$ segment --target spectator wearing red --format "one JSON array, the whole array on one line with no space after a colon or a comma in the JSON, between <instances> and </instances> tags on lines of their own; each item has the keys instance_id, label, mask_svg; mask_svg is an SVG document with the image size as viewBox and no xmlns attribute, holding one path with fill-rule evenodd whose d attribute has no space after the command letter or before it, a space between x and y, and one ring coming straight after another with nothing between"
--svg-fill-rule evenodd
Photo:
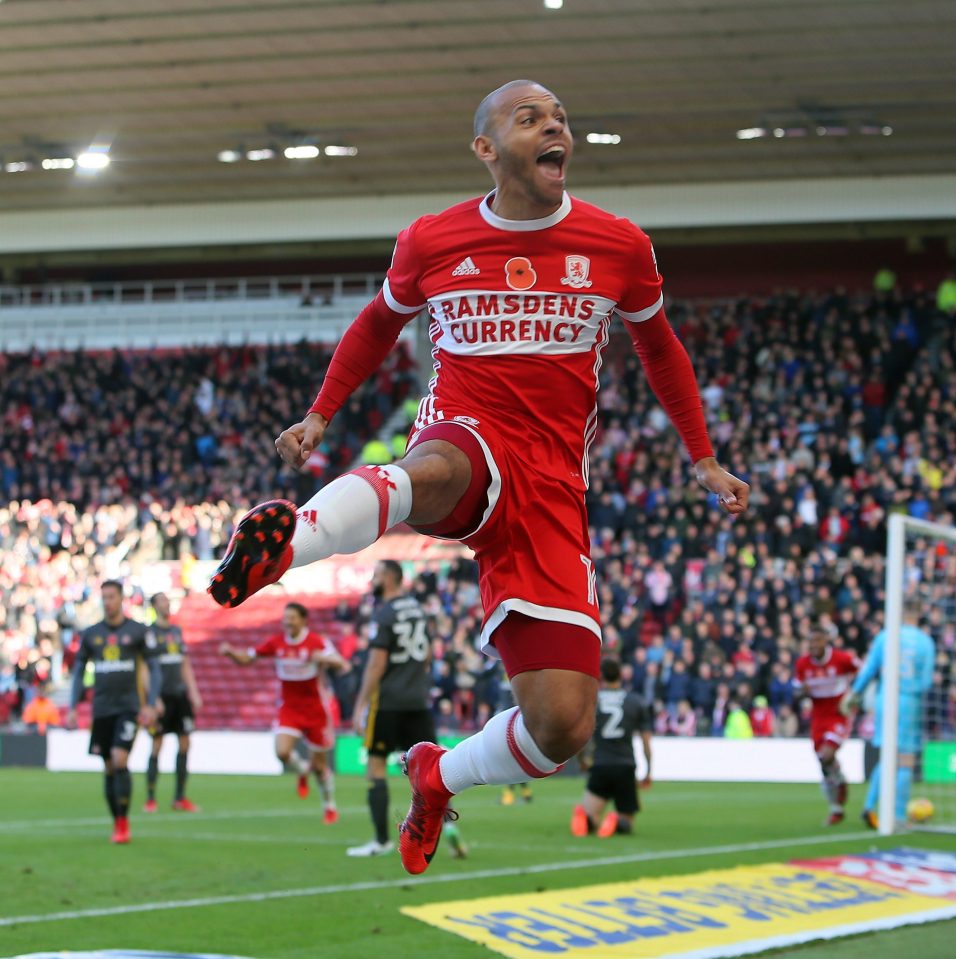
<instances>
[{"instance_id":1,"label":"spectator wearing red","mask_svg":"<svg viewBox=\"0 0 956 959\"><path fill-rule=\"evenodd\" d=\"M831 506L820 525L819 531L821 541L839 549L846 542L850 529L850 524L847 518L841 514L838 506Z\"/></svg>"},{"instance_id":2,"label":"spectator wearing red","mask_svg":"<svg viewBox=\"0 0 956 959\"><path fill-rule=\"evenodd\" d=\"M774 735L775 718L773 710L769 706L767 698L762 695L758 695L754 699L750 715L751 725L754 737L763 737L768 738Z\"/></svg>"}]
</instances>

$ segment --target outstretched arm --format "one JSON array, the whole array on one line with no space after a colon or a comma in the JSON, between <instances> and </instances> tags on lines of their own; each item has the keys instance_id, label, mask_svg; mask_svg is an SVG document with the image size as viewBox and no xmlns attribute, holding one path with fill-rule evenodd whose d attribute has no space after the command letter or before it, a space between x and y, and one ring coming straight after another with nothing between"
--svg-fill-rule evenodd
<instances>
[{"instance_id":1,"label":"outstretched arm","mask_svg":"<svg viewBox=\"0 0 956 959\"><path fill-rule=\"evenodd\" d=\"M244 666L248 665L254 661L255 657L245 650L238 649L226 642L220 644L219 651L220 655L226 656L238 665Z\"/></svg>"},{"instance_id":2,"label":"outstretched arm","mask_svg":"<svg viewBox=\"0 0 956 959\"><path fill-rule=\"evenodd\" d=\"M867 655L862 668L857 675L852 686L852 691L856 696L860 696L871 682L880 674L883 662L885 639L885 631L880 631L873 643Z\"/></svg>"},{"instance_id":3,"label":"outstretched arm","mask_svg":"<svg viewBox=\"0 0 956 959\"><path fill-rule=\"evenodd\" d=\"M320 666L342 672L344 674L351 670L351 665L335 650L317 651L313 652L311 657L312 661Z\"/></svg>"},{"instance_id":4,"label":"outstretched arm","mask_svg":"<svg viewBox=\"0 0 956 959\"><path fill-rule=\"evenodd\" d=\"M856 675L851 687L841 700L839 706L840 711L845 715L849 715L854 709L858 708L862 700L862 696L867 687L881 672L883 661L885 642L885 632L881 630L877 635L867 655L862 667Z\"/></svg>"},{"instance_id":5,"label":"outstretched arm","mask_svg":"<svg viewBox=\"0 0 956 959\"><path fill-rule=\"evenodd\" d=\"M301 469L322 438L329 422L350 396L381 364L396 343L403 328L420 311L418 306L411 313L393 309L386 300L385 291L380 291L373 301L364 308L345 333L335 350L318 395L307 414L301 422L283 431L276 440L276 448L282 459L292 468Z\"/></svg>"},{"instance_id":6,"label":"outstretched arm","mask_svg":"<svg viewBox=\"0 0 956 959\"><path fill-rule=\"evenodd\" d=\"M674 332L662 307L651 318L638 322L625 319L625 323L653 391L679 433L690 455L697 481L706 489L717 494L721 507L732 515L746 511L750 493L748 484L721 468L715 458L708 434L699 390L692 364L686 351Z\"/></svg>"}]
</instances>

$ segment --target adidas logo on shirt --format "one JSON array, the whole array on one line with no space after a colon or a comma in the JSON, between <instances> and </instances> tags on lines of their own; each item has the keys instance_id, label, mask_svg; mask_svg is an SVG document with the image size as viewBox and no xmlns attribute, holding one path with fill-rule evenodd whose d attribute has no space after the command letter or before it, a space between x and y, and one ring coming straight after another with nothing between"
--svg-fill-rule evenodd
<instances>
[{"instance_id":1,"label":"adidas logo on shirt","mask_svg":"<svg viewBox=\"0 0 956 959\"><path fill-rule=\"evenodd\" d=\"M452 272L452 276L468 276L479 275L480 271L474 263L471 257L466 257Z\"/></svg>"}]
</instances>

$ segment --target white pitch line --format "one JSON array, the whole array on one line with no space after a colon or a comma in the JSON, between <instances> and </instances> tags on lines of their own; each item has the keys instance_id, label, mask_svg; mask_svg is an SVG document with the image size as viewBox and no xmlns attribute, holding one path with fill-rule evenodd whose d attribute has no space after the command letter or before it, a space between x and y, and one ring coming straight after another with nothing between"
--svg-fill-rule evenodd
<instances>
[{"instance_id":1,"label":"white pitch line","mask_svg":"<svg viewBox=\"0 0 956 959\"><path fill-rule=\"evenodd\" d=\"M843 842L872 837L872 832L818 835L798 838L642 853L585 860L552 862L525 866L426 876L415 879L403 877L392 880L383 880L191 899L144 903L34 915L0 917L0 927L188 908L194 908L374 890L399 886L415 886L538 874L559 871L643 862L688 858Z\"/></svg>"},{"instance_id":2,"label":"white pitch line","mask_svg":"<svg viewBox=\"0 0 956 959\"><path fill-rule=\"evenodd\" d=\"M222 820L268 818L284 818L306 816L311 812L319 813L318 807L304 803L302 808L264 810L260 809L190 813L178 812L143 814L147 819L141 819L137 812L136 822L199 822L209 820ZM102 816L68 818L0 820L0 834L38 831L54 828L68 828L90 826L102 827L109 822L108 813L104 812ZM678 802L700 802L700 791L669 792L666 797L667 804ZM567 797L535 794L532 808L544 805L568 805L570 801ZM340 813L367 813L367 805L339 806ZM500 804L496 800L481 804L485 808L499 808ZM753 804L765 804L765 797L759 797ZM518 808L525 808L525 803Z\"/></svg>"},{"instance_id":3,"label":"white pitch line","mask_svg":"<svg viewBox=\"0 0 956 959\"><path fill-rule=\"evenodd\" d=\"M176 812L144 814L136 812L136 821L153 823L166 822L201 822L211 820L306 817L312 813L319 814L322 810L315 804L304 803L302 808L264 810L222 811L190 813ZM108 813L104 811L103 816L45 819L25 819L0 821L0 835L61 828L88 827L102 827L109 822ZM569 800L562 796L535 796L534 806L551 805L569 805ZM367 813L368 806L364 805L338 806L339 813ZM500 808L496 800L481 805L487 808ZM679 798L699 800L699 793ZM674 797L669 794L666 802L671 803ZM404 794L400 799L405 802Z\"/></svg>"},{"instance_id":4,"label":"white pitch line","mask_svg":"<svg viewBox=\"0 0 956 959\"><path fill-rule=\"evenodd\" d=\"M315 837L310 835L298 836L292 838L265 834L194 832L155 832L135 829L135 838L182 841L189 842L193 840L234 844L239 843L268 844L292 846L309 846L318 845L347 847L356 844L356 837L342 838ZM503 850L541 853L541 845L517 845L513 843L497 843L480 840L471 841L469 837L468 847L473 850ZM548 850L552 852L572 853L581 856L591 851L585 844L559 846L549 845Z\"/></svg>"},{"instance_id":5,"label":"white pitch line","mask_svg":"<svg viewBox=\"0 0 956 959\"><path fill-rule=\"evenodd\" d=\"M188 842L197 841L237 844L247 843L297 847L302 846L320 846L347 847L356 844L357 840L353 837L332 838L308 836L282 837L265 834L227 834L204 832L154 832L135 829L135 838L155 839L165 841L171 840ZM467 843L472 850L508 850L541 853L541 846L525 845L517 845L510 843L493 843L478 840ZM552 846L547 847L550 851L584 855L591 851L585 845L571 846Z\"/></svg>"},{"instance_id":6,"label":"white pitch line","mask_svg":"<svg viewBox=\"0 0 956 959\"><path fill-rule=\"evenodd\" d=\"M247 834L223 834L203 832L192 833L182 832L171 833L143 831L136 829L135 838L153 839L164 841L172 840L189 842L198 841L243 844L241 843L267 844L279 846L340 846L345 847L356 843L354 839L317 837L313 836L280 837L267 835Z\"/></svg>"},{"instance_id":7,"label":"white pitch line","mask_svg":"<svg viewBox=\"0 0 956 959\"><path fill-rule=\"evenodd\" d=\"M251 810L228 812L223 811L191 813L178 812L143 814L143 820L137 816L137 821L154 822L201 822L211 820L302 817L307 817L312 811L317 815L322 811L317 805L310 809L304 805L302 809ZM105 811L100 817L67 818L39 820L10 820L0 823L0 835L6 832L15 833L54 828L69 828L87 826L95 826L102 827L110 821L108 815ZM339 807L339 812L366 812L367 806L357 806Z\"/></svg>"}]
</instances>

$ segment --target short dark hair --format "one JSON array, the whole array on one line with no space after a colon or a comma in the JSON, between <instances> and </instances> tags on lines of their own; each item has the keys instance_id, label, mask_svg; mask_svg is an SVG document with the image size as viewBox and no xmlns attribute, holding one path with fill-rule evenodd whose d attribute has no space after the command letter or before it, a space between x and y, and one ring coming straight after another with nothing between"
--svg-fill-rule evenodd
<instances>
[{"instance_id":1,"label":"short dark hair","mask_svg":"<svg viewBox=\"0 0 956 959\"><path fill-rule=\"evenodd\" d=\"M403 583L404 579L404 573L400 563L392 559L386 559L381 561L383 567L388 574L394 579L397 584Z\"/></svg>"},{"instance_id":2,"label":"short dark hair","mask_svg":"<svg viewBox=\"0 0 956 959\"><path fill-rule=\"evenodd\" d=\"M602 679L606 682L616 682L620 680L621 676L621 667L619 661L613 658L605 658L601 661L600 670Z\"/></svg>"},{"instance_id":3,"label":"short dark hair","mask_svg":"<svg viewBox=\"0 0 956 959\"><path fill-rule=\"evenodd\" d=\"M291 601L286 604L285 609L290 609L296 612L304 619L308 620L308 611L306 606L301 603L293 601Z\"/></svg>"},{"instance_id":4,"label":"short dark hair","mask_svg":"<svg viewBox=\"0 0 956 959\"><path fill-rule=\"evenodd\" d=\"M498 94L512 88L523 86L543 86L535 81L523 79L518 79L507 82L486 95L477 108L474 117L474 136L486 135L489 131L496 99Z\"/></svg>"},{"instance_id":5,"label":"short dark hair","mask_svg":"<svg viewBox=\"0 0 956 959\"><path fill-rule=\"evenodd\" d=\"M166 596L165 592L159 591L151 596L149 601L151 606L155 606L156 600L161 596Z\"/></svg>"},{"instance_id":6,"label":"short dark hair","mask_svg":"<svg viewBox=\"0 0 956 959\"><path fill-rule=\"evenodd\" d=\"M119 591L121 595L124 593L124 586L120 581L113 579L102 581L101 587L101 591L109 587L114 588Z\"/></svg>"},{"instance_id":7,"label":"short dark hair","mask_svg":"<svg viewBox=\"0 0 956 959\"><path fill-rule=\"evenodd\" d=\"M906 618L920 619L922 614L922 605L918 596L910 596L905 598L903 603L902 616Z\"/></svg>"}]
</instances>

